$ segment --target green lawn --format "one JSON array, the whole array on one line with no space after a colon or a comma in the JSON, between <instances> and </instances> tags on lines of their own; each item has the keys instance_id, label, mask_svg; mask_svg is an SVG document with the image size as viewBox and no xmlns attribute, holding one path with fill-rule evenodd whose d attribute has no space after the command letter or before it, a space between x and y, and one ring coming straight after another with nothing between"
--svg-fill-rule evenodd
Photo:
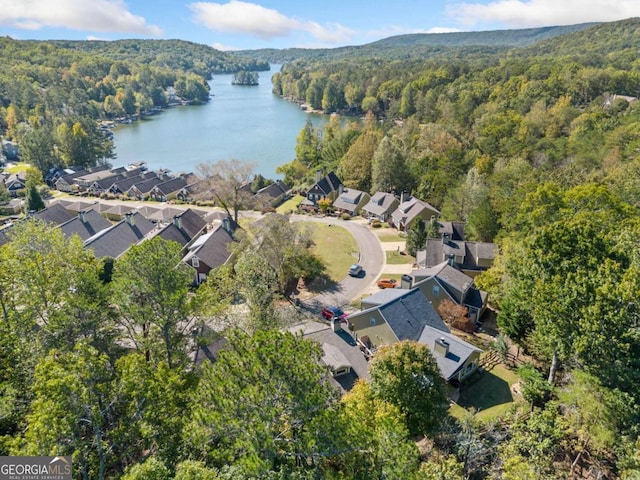
<instances>
[{"instance_id":1,"label":"green lawn","mask_svg":"<svg viewBox=\"0 0 640 480\"><path fill-rule=\"evenodd\" d=\"M357 262L358 258L358 249L355 240L347 230L338 226L310 222L305 225L312 229L313 235L312 237L315 244L312 251L322 259L327 267L326 274L331 281L337 282L343 279L347 275L350 265Z\"/></svg>"},{"instance_id":2,"label":"green lawn","mask_svg":"<svg viewBox=\"0 0 640 480\"><path fill-rule=\"evenodd\" d=\"M415 258L409 255L400 253L394 250L392 251L386 251L386 263L394 265L405 264L412 264L415 262Z\"/></svg>"},{"instance_id":3,"label":"green lawn","mask_svg":"<svg viewBox=\"0 0 640 480\"><path fill-rule=\"evenodd\" d=\"M502 365L498 365L490 371L474 374L478 377L468 379L469 384L463 384L459 400L450 409L450 415L460 419L465 410L472 409L477 412L476 416L481 419L486 420L497 418L523 402L522 398L513 396L511 392L511 386L519 380L516 374Z\"/></svg>"},{"instance_id":4,"label":"green lawn","mask_svg":"<svg viewBox=\"0 0 640 480\"><path fill-rule=\"evenodd\" d=\"M401 242L406 240L406 235L404 236L399 235L397 232L392 231L390 232L378 233L374 231L378 237L381 242Z\"/></svg>"},{"instance_id":5,"label":"green lawn","mask_svg":"<svg viewBox=\"0 0 640 480\"><path fill-rule=\"evenodd\" d=\"M18 172L28 170L26 169L30 167L30 165L26 163L17 163L9 167L5 168L5 171L9 173L16 173Z\"/></svg>"},{"instance_id":6,"label":"green lawn","mask_svg":"<svg viewBox=\"0 0 640 480\"><path fill-rule=\"evenodd\" d=\"M291 211L295 212L297 210L297 206L303 201L305 197L300 195L297 195L292 197L276 208L277 213L285 214Z\"/></svg>"}]
</instances>

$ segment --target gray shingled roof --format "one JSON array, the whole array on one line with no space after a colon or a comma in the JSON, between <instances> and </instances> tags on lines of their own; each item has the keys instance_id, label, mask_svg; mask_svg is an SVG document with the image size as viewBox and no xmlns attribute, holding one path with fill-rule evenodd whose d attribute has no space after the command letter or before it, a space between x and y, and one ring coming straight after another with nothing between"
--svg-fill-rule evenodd
<instances>
[{"instance_id":1,"label":"gray shingled roof","mask_svg":"<svg viewBox=\"0 0 640 480\"><path fill-rule=\"evenodd\" d=\"M83 241L112 226L112 223L107 220L94 210L81 211L77 216L73 218L61 225L59 227L67 238L75 234L79 236Z\"/></svg>"},{"instance_id":2,"label":"gray shingled roof","mask_svg":"<svg viewBox=\"0 0 640 480\"><path fill-rule=\"evenodd\" d=\"M66 209L59 203L54 203L44 209L34 213L33 217L37 218L43 221L57 225L61 225L74 217L74 215Z\"/></svg>"},{"instance_id":3,"label":"gray shingled roof","mask_svg":"<svg viewBox=\"0 0 640 480\"><path fill-rule=\"evenodd\" d=\"M195 254L199 260L211 269L217 268L225 263L230 256L228 245L233 241L233 237L225 230L222 224L210 232L198 238L190 247L189 251L183 260L186 264Z\"/></svg>"},{"instance_id":4,"label":"gray shingled roof","mask_svg":"<svg viewBox=\"0 0 640 480\"><path fill-rule=\"evenodd\" d=\"M154 225L138 213L127 214L127 217L110 228L102 231L85 241L85 247L93 249L97 258L107 257L118 258L132 246L144 238L154 227Z\"/></svg>"},{"instance_id":5,"label":"gray shingled roof","mask_svg":"<svg viewBox=\"0 0 640 480\"><path fill-rule=\"evenodd\" d=\"M381 215L386 213L390 213L390 209L392 208L394 201L398 201L394 194L390 193L382 192L376 192L369 201L363 208L364 211L369 212L375 215Z\"/></svg>"},{"instance_id":6,"label":"gray shingled roof","mask_svg":"<svg viewBox=\"0 0 640 480\"><path fill-rule=\"evenodd\" d=\"M448 328L442 320L429 301L427 300L419 289L412 289L403 296L377 307L399 340L411 340L418 341L423 330L427 326L440 330L444 332L449 332Z\"/></svg>"},{"instance_id":7,"label":"gray shingled roof","mask_svg":"<svg viewBox=\"0 0 640 480\"><path fill-rule=\"evenodd\" d=\"M429 346L437 363L443 377L447 381L451 379L462 367L467 359L475 352L483 352L474 346L450 333L427 327L423 331L418 340L418 342ZM433 348L437 339L444 339L448 344L448 352L446 356L436 352Z\"/></svg>"}]
</instances>

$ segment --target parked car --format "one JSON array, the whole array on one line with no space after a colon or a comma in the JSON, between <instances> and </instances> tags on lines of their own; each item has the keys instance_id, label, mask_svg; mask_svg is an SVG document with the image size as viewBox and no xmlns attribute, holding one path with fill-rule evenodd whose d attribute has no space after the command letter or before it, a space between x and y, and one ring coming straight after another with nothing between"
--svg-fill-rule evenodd
<instances>
[{"instance_id":1,"label":"parked car","mask_svg":"<svg viewBox=\"0 0 640 480\"><path fill-rule=\"evenodd\" d=\"M397 284L397 280L392 278L380 278L377 283L377 286L382 289L387 288L395 288Z\"/></svg>"},{"instance_id":2,"label":"parked car","mask_svg":"<svg viewBox=\"0 0 640 480\"><path fill-rule=\"evenodd\" d=\"M322 309L321 315L328 320L332 320L334 318L338 318L342 321L346 319L347 314L343 312L340 308L333 306L327 306Z\"/></svg>"},{"instance_id":3,"label":"parked car","mask_svg":"<svg viewBox=\"0 0 640 480\"><path fill-rule=\"evenodd\" d=\"M364 273L362 266L358 264L352 264L349 270L349 275L353 277L357 277L361 276L362 273Z\"/></svg>"}]
</instances>

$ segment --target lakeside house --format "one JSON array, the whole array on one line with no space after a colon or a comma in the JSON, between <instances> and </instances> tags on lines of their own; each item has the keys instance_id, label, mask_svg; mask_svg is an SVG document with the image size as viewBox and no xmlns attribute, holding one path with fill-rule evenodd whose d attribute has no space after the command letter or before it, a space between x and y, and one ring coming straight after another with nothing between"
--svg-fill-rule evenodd
<instances>
[{"instance_id":1,"label":"lakeside house","mask_svg":"<svg viewBox=\"0 0 640 480\"><path fill-rule=\"evenodd\" d=\"M376 192L370 199L367 204L362 207L362 214L370 220L378 220L381 222L385 222L390 218L392 213L396 210L400 202L398 198L393 193L383 192Z\"/></svg>"},{"instance_id":2,"label":"lakeside house","mask_svg":"<svg viewBox=\"0 0 640 480\"><path fill-rule=\"evenodd\" d=\"M343 188L340 186L338 195L332 205L335 212L340 213L346 213L352 216L358 215L365 204L369 202L370 197L368 193L354 189Z\"/></svg>"},{"instance_id":3,"label":"lakeside house","mask_svg":"<svg viewBox=\"0 0 640 480\"><path fill-rule=\"evenodd\" d=\"M415 197L410 197L407 199L401 201L396 210L392 212L391 217L394 226L400 231L408 231L417 219L421 219L426 222L432 218L441 216L439 211L428 203Z\"/></svg>"}]
</instances>

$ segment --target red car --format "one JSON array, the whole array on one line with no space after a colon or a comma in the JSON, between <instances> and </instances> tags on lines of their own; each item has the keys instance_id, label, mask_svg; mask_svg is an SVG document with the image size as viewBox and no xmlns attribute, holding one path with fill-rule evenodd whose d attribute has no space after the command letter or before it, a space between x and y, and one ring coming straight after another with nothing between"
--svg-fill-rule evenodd
<instances>
[{"instance_id":1,"label":"red car","mask_svg":"<svg viewBox=\"0 0 640 480\"><path fill-rule=\"evenodd\" d=\"M382 289L387 288L395 288L397 284L397 280L392 278L380 278L377 283L377 286Z\"/></svg>"},{"instance_id":2,"label":"red car","mask_svg":"<svg viewBox=\"0 0 640 480\"><path fill-rule=\"evenodd\" d=\"M344 321L348 315L339 308L334 306L328 306L323 308L321 313L323 317L328 320L332 320L333 318L337 318Z\"/></svg>"}]
</instances>

